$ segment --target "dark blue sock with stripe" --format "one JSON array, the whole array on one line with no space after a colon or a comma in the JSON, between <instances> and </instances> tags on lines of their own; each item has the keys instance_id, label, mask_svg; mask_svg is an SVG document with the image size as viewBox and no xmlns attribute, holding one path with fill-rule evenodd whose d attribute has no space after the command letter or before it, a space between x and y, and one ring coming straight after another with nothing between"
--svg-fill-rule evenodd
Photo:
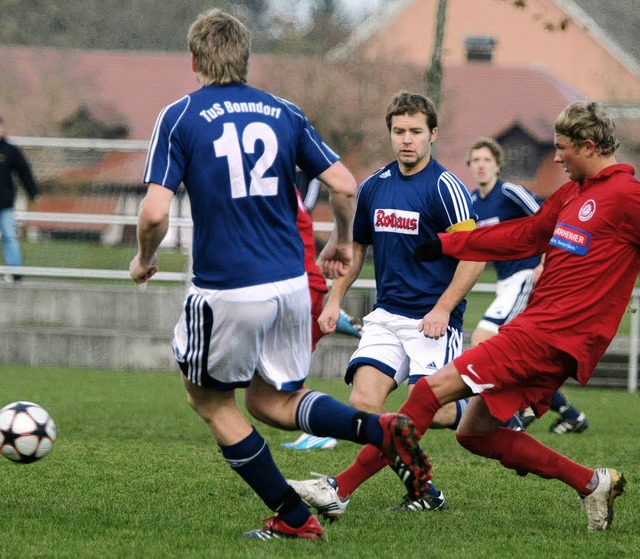
<instances>
[{"instance_id":1,"label":"dark blue sock with stripe","mask_svg":"<svg viewBox=\"0 0 640 559\"><path fill-rule=\"evenodd\" d=\"M275 512L290 526L295 528L303 525L310 516L310 511L297 494L288 484L273 460L268 445L258 432L254 429L250 435L241 441L233 445L227 446L220 445L223 456L229 464L255 492L271 510Z\"/></svg>"},{"instance_id":2,"label":"dark blue sock with stripe","mask_svg":"<svg viewBox=\"0 0 640 559\"><path fill-rule=\"evenodd\" d=\"M556 391L552 397L551 406L550 406L553 411L560 413L563 419L573 420L577 419L579 415L579 411L570 404L566 398L560 391Z\"/></svg>"},{"instance_id":3,"label":"dark blue sock with stripe","mask_svg":"<svg viewBox=\"0 0 640 559\"><path fill-rule=\"evenodd\" d=\"M296 411L296 420L299 428L308 433L318 436L327 436L363 444L370 443L380 447L383 437L382 430L378 421L379 416L360 411L344 404L327 395L317 391L309 391L302 398Z\"/></svg>"},{"instance_id":4,"label":"dark blue sock with stripe","mask_svg":"<svg viewBox=\"0 0 640 559\"><path fill-rule=\"evenodd\" d=\"M449 428L453 430L456 430L468 406L469 399L465 398L456 401L456 417L453 424Z\"/></svg>"}]
</instances>

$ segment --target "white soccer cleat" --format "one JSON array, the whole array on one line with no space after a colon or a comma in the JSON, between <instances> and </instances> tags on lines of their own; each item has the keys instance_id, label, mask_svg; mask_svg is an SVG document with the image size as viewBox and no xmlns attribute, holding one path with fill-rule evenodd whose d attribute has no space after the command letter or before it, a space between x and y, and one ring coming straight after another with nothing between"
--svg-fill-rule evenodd
<instances>
[{"instance_id":1,"label":"white soccer cleat","mask_svg":"<svg viewBox=\"0 0 640 559\"><path fill-rule=\"evenodd\" d=\"M561 417L551 424L550 429L549 427L550 432L558 434L575 433L581 433L589 427L589 423L586 416L582 411L576 419L571 420Z\"/></svg>"},{"instance_id":2,"label":"white soccer cleat","mask_svg":"<svg viewBox=\"0 0 640 559\"><path fill-rule=\"evenodd\" d=\"M431 481L429 484L430 490L419 499L417 499L411 495L407 494L404 498L402 503L389 509L390 511L397 512L430 511L443 511L446 507L446 500L443 492L434 487Z\"/></svg>"},{"instance_id":3,"label":"white soccer cleat","mask_svg":"<svg viewBox=\"0 0 640 559\"><path fill-rule=\"evenodd\" d=\"M298 481L294 480L286 480L289 484L300 496L305 503L309 506L316 509L321 516L331 521L339 519L346 511L350 499L343 500L338 496L336 479L326 476L322 476L317 479L305 480Z\"/></svg>"},{"instance_id":4,"label":"white soccer cleat","mask_svg":"<svg viewBox=\"0 0 640 559\"><path fill-rule=\"evenodd\" d=\"M588 531L591 532L604 530L610 527L613 521L613 502L618 495L622 494L626 481L623 474L614 469L600 468L596 470L599 480L598 486L592 493L582 499L582 504L588 518Z\"/></svg>"}]
</instances>

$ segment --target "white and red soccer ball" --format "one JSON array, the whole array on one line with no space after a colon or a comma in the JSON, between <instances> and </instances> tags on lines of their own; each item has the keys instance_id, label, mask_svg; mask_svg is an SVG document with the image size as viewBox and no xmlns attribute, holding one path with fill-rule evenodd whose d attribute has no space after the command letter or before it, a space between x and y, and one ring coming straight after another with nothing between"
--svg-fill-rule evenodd
<instances>
[{"instance_id":1,"label":"white and red soccer ball","mask_svg":"<svg viewBox=\"0 0 640 559\"><path fill-rule=\"evenodd\" d=\"M32 463L48 455L52 449L57 433L55 424L47 411L37 404L25 401L17 401L7 405L0 410L0 454L15 462L22 463Z\"/></svg>"}]
</instances>

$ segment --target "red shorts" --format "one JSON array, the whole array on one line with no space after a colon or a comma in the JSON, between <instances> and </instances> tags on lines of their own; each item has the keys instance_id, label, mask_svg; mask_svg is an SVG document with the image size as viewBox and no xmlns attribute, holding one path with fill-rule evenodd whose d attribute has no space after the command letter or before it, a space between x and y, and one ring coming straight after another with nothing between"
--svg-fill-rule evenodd
<instances>
[{"instance_id":1,"label":"red shorts","mask_svg":"<svg viewBox=\"0 0 640 559\"><path fill-rule=\"evenodd\" d=\"M508 324L501 329L499 333L475 347L467 350L453 361L456 368L465 383L469 385L473 392L481 395L487 405L492 416L502 421L506 421L512 417L515 412L531 406L538 418L549 409L553 393L557 391L569 377L574 376L576 372L576 362L572 356L552 346L519 327Z\"/></svg>"}]
</instances>

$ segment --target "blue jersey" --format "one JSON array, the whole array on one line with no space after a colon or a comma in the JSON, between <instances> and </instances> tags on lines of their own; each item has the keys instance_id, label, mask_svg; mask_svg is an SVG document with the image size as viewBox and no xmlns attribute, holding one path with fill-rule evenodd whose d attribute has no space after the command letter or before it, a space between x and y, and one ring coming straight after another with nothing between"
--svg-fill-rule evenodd
<instances>
[{"instance_id":1,"label":"blue jersey","mask_svg":"<svg viewBox=\"0 0 640 559\"><path fill-rule=\"evenodd\" d=\"M338 160L338 156L325 145L300 109L287 101L243 84L205 86L164 108L159 115L151 140L143 182L160 184L175 192L182 182L188 192L193 222L193 283L200 287L218 289L238 288L289 279L304 274L303 246L296 224L298 206L295 189L296 166L314 178Z\"/></svg>"},{"instance_id":2,"label":"blue jersey","mask_svg":"<svg viewBox=\"0 0 640 559\"><path fill-rule=\"evenodd\" d=\"M434 262L416 262L413 256L414 248L426 239L434 237L457 223L475 218L468 191L462 183L436 161L432 159L425 169L414 175L406 176L401 173L396 162L391 163L367 179L360 187L354 226L354 240L359 243L373 246L377 299L375 307L380 307L392 313L412 318L421 318L431 310L452 280L459 261L449 257L444 257ZM450 325L461 329L466 301L462 301L451 314Z\"/></svg>"},{"instance_id":3,"label":"blue jersey","mask_svg":"<svg viewBox=\"0 0 640 559\"><path fill-rule=\"evenodd\" d=\"M480 198L480 190L475 190L471 194L475 212L478 216L478 227L487 226L506 221L532 215L540 208L540 201L530 192L522 186L498 180L491 191L485 198ZM535 268L541 260L539 256L516 260L493 262L499 280L505 279L522 270Z\"/></svg>"}]
</instances>

